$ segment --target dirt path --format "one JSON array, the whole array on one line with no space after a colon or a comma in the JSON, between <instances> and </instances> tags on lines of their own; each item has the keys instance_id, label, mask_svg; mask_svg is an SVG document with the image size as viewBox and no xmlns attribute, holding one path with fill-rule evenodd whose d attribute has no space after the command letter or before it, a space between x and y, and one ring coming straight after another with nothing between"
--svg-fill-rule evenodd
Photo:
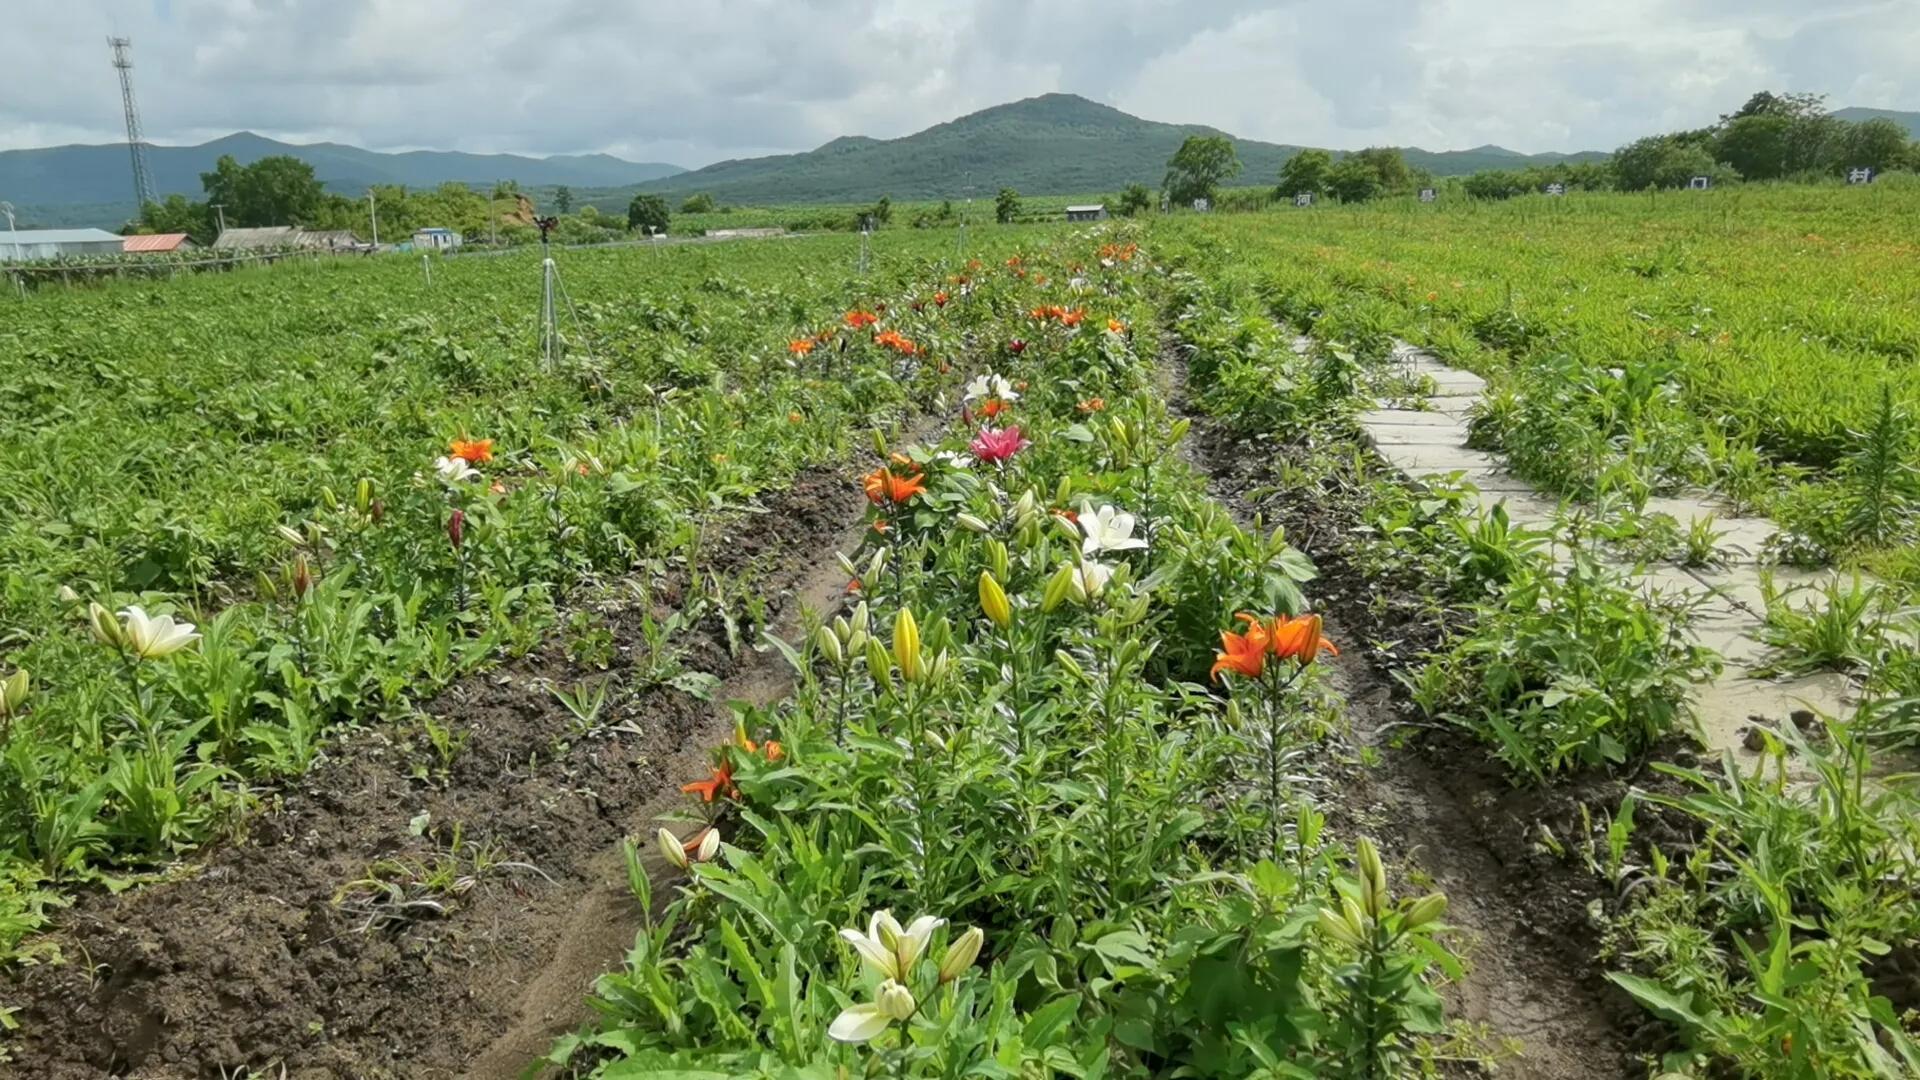
<instances>
[{"instance_id":1,"label":"dirt path","mask_svg":"<svg viewBox=\"0 0 1920 1080\"><path fill-rule=\"evenodd\" d=\"M619 844L625 835L650 835L656 815L683 802L676 785L704 771L708 749L731 734L730 698L766 703L786 692L790 674L778 651L729 653L717 625L687 634L684 665L722 678L707 702L668 686L635 687L645 656L639 606L615 604L599 611L617 645L606 711L589 732L547 690L603 676L573 663L556 639L534 655L454 684L424 709L467 743L448 763L412 725L377 725L329 745L327 760L249 819L246 840L206 852L169 878L117 896L83 895L46 939L67 962L16 971L0 998L21 1007L4 1074L59 1080L264 1075L385 1080L520 1076L555 1036L588 1018L585 996L594 977L619 966L637 927ZM776 632L793 630L805 605L824 610L843 584L832 554L859 529L861 502L850 468L806 472L708 557L723 574L753 569ZM409 905L335 903L341 889L382 860L404 860ZM449 852L455 853L449 890L414 889ZM670 588L654 599L669 611L682 601Z\"/></svg>"},{"instance_id":2,"label":"dirt path","mask_svg":"<svg viewBox=\"0 0 1920 1080\"><path fill-rule=\"evenodd\" d=\"M1290 541L1313 558L1323 575L1307 589L1327 621L1327 633L1347 650L1329 663L1328 686L1344 700L1353 760L1322 763L1338 780L1328 814L1346 835L1372 835L1400 868L1397 890L1441 889L1449 899L1448 923L1457 929L1452 945L1467 956L1468 975L1445 990L1449 1017L1477 1026L1490 1037L1499 1075L1524 1080L1591 1080L1644 1075L1627 1053L1636 1011L1604 982L1592 958L1599 938L1586 915L1590 884L1533 848L1536 815L1561 822L1572 803L1548 807L1512 790L1479 749L1465 745L1401 746L1393 735L1401 712L1395 684L1365 643L1382 635L1365 615L1374 587L1339 557L1350 530L1326 513L1327 493L1276 486L1268 464L1274 447L1248 454L1185 405L1185 363L1172 349L1163 364L1171 405L1194 420L1193 434L1181 448L1189 463L1206 476L1209 493L1246 525L1261 514L1265 525L1286 524Z\"/></svg>"}]
</instances>

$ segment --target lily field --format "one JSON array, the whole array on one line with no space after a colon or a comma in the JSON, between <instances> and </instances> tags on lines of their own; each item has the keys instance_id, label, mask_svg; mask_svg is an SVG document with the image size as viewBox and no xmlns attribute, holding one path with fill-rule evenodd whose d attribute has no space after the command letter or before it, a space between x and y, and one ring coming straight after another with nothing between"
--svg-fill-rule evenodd
<instances>
[{"instance_id":1,"label":"lily field","mask_svg":"<svg viewBox=\"0 0 1920 1080\"><path fill-rule=\"evenodd\" d=\"M1089 225L975 227L561 252L560 350L541 358L539 255L322 261L37 292L0 302L0 1072L35 1077L1474 1077L1912 1077L1920 1073L1920 803L1908 772L1920 733L1920 247L1920 191L1749 186L1738 191L1181 215Z\"/></svg>"}]
</instances>

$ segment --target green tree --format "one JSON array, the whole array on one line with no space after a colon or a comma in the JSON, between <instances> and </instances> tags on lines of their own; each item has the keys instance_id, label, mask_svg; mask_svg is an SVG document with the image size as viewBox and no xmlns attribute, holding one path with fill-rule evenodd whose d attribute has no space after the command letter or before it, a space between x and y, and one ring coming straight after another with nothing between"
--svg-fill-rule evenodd
<instances>
[{"instance_id":1,"label":"green tree","mask_svg":"<svg viewBox=\"0 0 1920 1080\"><path fill-rule=\"evenodd\" d=\"M555 204L559 214L565 215L571 212L573 203L573 193L568 185L558 185L555 190Z\"/></svg>"},{"instance_id":2,"label":"green tree","mask_svg":"<svg viewBox=\"0 0 1920 1080\"><path fill-rule=\"evenodd\" d=\"M325 197L324 187L315 177L312 165L289 155L275 155L262 158L243 167L228 154L217 160L214 170L200 175L209 203L222 204L229 226L245 227L310 223L321 208Z\"/></svg>"},{"instance_id":3,"label":"green tree","mask_svg":"<svg viewBox=\"0 0 1920 1080\"><path fill-rule=\"evenodd\" d=\"M1638 191L1650 188L1671 188L1688 186L1693 176L1712 175L1718 170L1713 155L1705 146L1674 136L1650 136L1626 145L1615 152L1609 164L1615 186L1625 191Z\"/></svg>"},{"instance_id":4,"label":"green tree","mask_svg":"<svg viewBox=\"0 0 1920 1080\"><path fill-rule=\"evenodd\" d=\"M711 194L702 192L691 195L684 199L680 207L680 212L684 214L691 214L712 213L716 208L716 202Z\"/></svg>"},{"instance_id":5,"label":"green tree","mask_svg":"<svg viewBox=\"0 0 1920 1080\"><path fill-rule=\"evenodd\" d=\"M996 221L1002 224L1009 224L1021 213L1021 200L1017 191L1009 187L1003 187L998 193L995 203L995 211Z\"/></svg>"},{"instance_id":6,"label":"green tree","mask_svg":"<svg viewBox=\"0 0 1920 1080\"><path fill-rule=\"evenodd\" d=\"M1370 164L1356 155L1348 155L1332 166L1328 173L1327 184L1329 191L1342 202L1355 203L1368 201L1380 195L1384 189L1378 174Z\"/></svg>"},{"instance_id":7,"label":"green tree","mask_svg":"<svg viewBox=\"0 0 1920 1080\"><path fill-rule=\"evenodd\" d=\"M1789 139L1793 121L1790 117L1774 113L1754 113L1733 119L1724 126L1716 145L1716 157L1750 180L1777 179L1789 172Z\"/></svg>"},{"instance_id":8,"label":"green tree","mask_svg":"<svg viewBox=\"0 0 1920 1080\"><path fill-rule=\"evenodd\" d=\"M867 211L865 216L871 219L872 224L876 229L891 222L892 206L890 196L882 195L876 203Z\"/></svg>"},{"instance_id":9,"label":"green tree","mask_svg":"<svg viewBox=\"0 0 1920 1080\"><path fill-rule=\"evenodd\" d=\"M1195 135L1188 137L1169 160L1163 186L1170 200L1177 205L1190 205L1192 201L1203 198L1212 199L1220 184L1238 175L1242 167L1230 138L1220 135L1205 136Z\"/></svg>"},{"instance_id":10,"label":"green tree","mask_svg":"<svg viewBox=\"0 0 1920 1080\"><path fill-rule=\"evenodd\" d=\"M173 193L160 202L148 202L143 207L136 226L138 232L148 234L186 232L196 244L206 245L215 239L216 226L207 203L190 201L183 194Z\"/></svg>"},{"instance_id":11,"label":"green tree","mask_svg":"<svg viewBox=\"0 0 1920 1080\"><path fill-rule=\"evenodd\" d=\"M669 220L669 211L665 201L661 196L650 194L636 194L629 203L627 214L628 228L632 230L641 229L664 232L667 228Z\"/></svg>"},{"instance_id":12,"label":"green tree","mask_svg":"<svg viewBox=\"0 0 1920 1080\"><path fill-rule=\"evenodd\" d=\"M1333 165L1332 155L1327 151L1318 149L1311 149L1298 152L1284 163L1280 171L1277 193L1281 198L1289 198L1304 193L1318 196L1327 192L1329 176Z\"/></svg>"},{"instance_id":13,"label":"green tree","mask_svg":"<svg viewBox=\"0 0 1920 1080\"><path fill-rule=\"evenodd\" d=\"M1394 147L1370 147L1348 155L1345 160L1357 161L1366 167L1373 174L1380 193L1401 193L1410 190L1414 179L1401 151Z\"/></svg>"},{"instance_id":14,"label":"green tree","mask_svg":"<svg viewBox=\"0 0 1920 1080\"><path fill-rule=\"evenodd\" d=\"M1137 182L1127 186L1115 200L1117 211L1124 216L1131 217L1151 207L1153 203L1152 191L1145 185Z\"/></svg>"},{"instance_id":15,"label":"green tree","mask_svg":"<svg viewBox=\"0 0 1920 1080\"><path fill-rule=\"evenodd\" d=\"M1849 125L1840 138L1834 167L1839 170L1868 166L1878 172L1902 167L1908 161L1911 151L1920 146L1909 139L1905 127L1888 118L1880 117Z\"/></svg>"},{"instance_id":16,"label":"green tree","mask_svg":"<svg viewBox=\"0 0 1920 1080\"><path fill-rule=\"evenodd\" d=\"M1778 94L1763 90L1752 95L1738 111L1721 116L1721 124L1725 125L1735 120L1755 116L1771 116L1797 119L1818 117L1825 114L1824 95L1809 93L1788 93Z\"/></svg>"}]
</instances>

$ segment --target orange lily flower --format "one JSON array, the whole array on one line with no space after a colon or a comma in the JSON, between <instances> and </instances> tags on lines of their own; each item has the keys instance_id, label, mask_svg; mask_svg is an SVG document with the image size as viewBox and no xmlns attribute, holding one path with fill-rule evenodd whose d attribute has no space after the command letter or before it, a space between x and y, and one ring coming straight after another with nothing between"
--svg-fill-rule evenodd
<instances>
[{"instance_id":1,"label":"orange lily flower","mask_svg":"<svg viewBox=\"0 0 1920 1080\"><path fill-rule=\"evenodd\" d=\"M1083 413L1090 413L1103 411L1105 407L1104 399L1100 397L1093 397L1077 403L1076 408Z\"/></svg>"},{"instance_id":2,"label":"orange lily flower","mask_svg":"<svg viewBox=\"0 0 1920 1080\"><path fill-rule=\"evenodd\" d=\"M883 467L863 477L862 486L867 498L875 505L902 505L916 495L925 493L924 474L917 472L904 477Z\"/></svg>"},{"instance_id":3,"label":"orange lily flower","mask_svg":"<svg viewBox=\"0 0 1920 1080\"><path fill-rule=\"evenodd\" d=\"M879 316L873 313L861 310L851 310L844 315L843 320L847 327L857 330L873 325L879 321Z\"/></svg>"},{"instance_id":4,"label":"orange lily flower","mask_svg":"<svg viewBox=\"0 0 1920 1080\"><path fill-rule=\"evenodd\" d=\"M944 307L948 301L949 295L944 291L939 291L934 294L933 298L934 302L937 307Z\"/></svg>"},{"instance_id":5,"label":"orange lily flower","mask_svg":"<svg viewBox=\"0 0 1920 1080\"><path fill-rule=\"evenodd\" d=\"M1264 635L1250 632L1244 635L1222 630L1221 635L1222 651L1218 653L1210 674L1213 679L1218 680L1223 672L1230 671L1247 678L1258 678L1263 673L1268 644Z\"/></svg>"},{"instance_id":6,"label":"orange lily flower","mask_svg":"<svg viewBox=\"0 0 1920 1080\"><path fill-rule=\"evenodd\" d=\"M1085 312L1079 308L1067 311L1061 311L1058 318L1062 325L1068 327L1076 327L1084 320Z\"/></svg>"},{"instance_id":7,"label":"orange lily flower","mask_svg":"<svg viewBox=\"0 0 1920 1080\"><path fill-rule=\"evenodd\" d=\"M1272 651L1277 658L1292 658L1303 666L1313 663L1322 651L1338 657L1339 651L1336 645L1322 636L1322 618L1315 613L1279 622L1272 630Z\"/></svg>"},{"instance_id":8,"label":"orange lily flower","mask_svg":"<svg viewBox=\"0 0 1920 1080\"><path fill-rule=\"evenodd\" d=\"M1110 333L1124 335L1128 329L1127 323L1121 320L1114 318L1110 318L1107 323L1107 328Z\"/></svg>"},{"instance_id":9,"label":"orange lily flower","mask_svg":"<svg viewBox=\"0 0 1920 1080\"><path fill-rule=\"evenodd\" d=\"M463 460L474 465L485 463L492 459L493 439L473 440L462 438L453 440L450 446L450 456Z\"/></svg>"},{"instance_id":10,"label":"orange lily flower","mask_svg":"<svg viewBox=\"0 0 1920 1080\"><path fill-rule=\"evenodd\" d=\"M769 740L762 744L757 744L743 732L737 732L737 743L743 751L750 755L759 754L769 762L778 762L784 755L784 751L780 743L774 740Z\"/></svg>"},{"instance_id":11,"label":"orange lily flower","mask_svg":"<svg viewBox=\"0 0 1920 1080\"><path fill-rule=\"evenodd\" d=\"M687 783L679 789L684 793L700 795L702 802L713 803L718 796L733 797L737 791L733 783L732 766L730 761L724 760L714 767L708 780Z\"/></svg>"},{"instance_id":12,"label":"orange lily flower","mask_svg":"<svg viewBox=\"0 0 1920 1080\"><path fill-rule=\"evenodd\" d=\"M1011 408L1007 403L997 398L990 398L982 402L979 410L981 417L992 418Z\"/></svg>"},{"instance_id":13,"label":"orange lily flower","mask_svg":"<svg viewBox=\"0 0 1920 1080\"><path fill-rule=\"evenodd\" d=\"M790 424L799 424L803 423L805 418L800 412L794 411L790 411L787 417Z\"/></svg>"},{"instance_id":14,"label":"orange lily flower","mask_svg":"<svg viewBox=\"0 0 1920 1080\"><path fill-rule=\"evenodd\" d=\"M792 339L788 344L788 351L795 356L806 356L816 347L813 339L809 338Z\"/></svg>"}]
</instances>

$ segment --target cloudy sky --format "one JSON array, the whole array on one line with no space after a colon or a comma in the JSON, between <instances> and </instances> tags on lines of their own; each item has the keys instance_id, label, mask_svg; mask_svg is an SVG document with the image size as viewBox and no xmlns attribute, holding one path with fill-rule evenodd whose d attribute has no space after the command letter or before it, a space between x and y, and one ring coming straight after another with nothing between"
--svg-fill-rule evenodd
<instances>
[{"instance_id":1,"label":"cloudy sky","mask_svg":"<svg viewBox=\"0 0 1920 1080\"><path fill-rule=\"evenodd\" d=\"M891 138L984 106L1051 91L1074 92L1154 120L1208 123L1248 138L1349 148L1382 143L1456 149L1492 142L1523 151L1609 149L1642 133L1704 124L1762 87L1827 93L1831 104L1920 109L1920 0L1185 0L705 0L701 5L626 0L11 0L0 21L0 148L121 140L121 107L104 37L113 32L133 39L137 91L150 142L193 143L243 128L294 141L337 140L379 149L432 148L540 153L599 151L695 166L723 158L811 148L841 133Z\"/></svg>"}]
</instances>

